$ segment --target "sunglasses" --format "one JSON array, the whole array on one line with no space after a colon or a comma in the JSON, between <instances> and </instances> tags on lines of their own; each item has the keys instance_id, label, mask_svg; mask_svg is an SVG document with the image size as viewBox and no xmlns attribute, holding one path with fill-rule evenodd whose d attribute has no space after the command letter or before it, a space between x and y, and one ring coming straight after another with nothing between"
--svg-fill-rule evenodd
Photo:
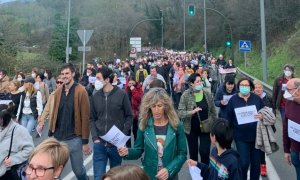
<instances>
[{"instance_id":1,"label":"sunglasses","mask_svg":"<svg viewBox=\"0 0 300 180\"><path fill-rule=\"evenodd\" d=\"M61 81L56 81L56 84L63 84L63 82Z\"/></svg>"}]
</instances>

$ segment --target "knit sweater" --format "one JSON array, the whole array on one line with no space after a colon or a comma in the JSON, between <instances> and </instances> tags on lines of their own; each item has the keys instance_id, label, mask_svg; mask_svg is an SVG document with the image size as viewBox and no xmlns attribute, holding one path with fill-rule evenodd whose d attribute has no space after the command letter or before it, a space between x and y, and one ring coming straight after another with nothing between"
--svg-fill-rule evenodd
<instances>
[{"instance_id":1,"label":"knit sweater","mask_svg":"<svg viewBox=\"0 0 300 180\"><path fill-rule=\"evenodd\" d=\"M0 177L5 174L6 170L7 172L7 167L3 164L4 159L8 156L11 138L13 128L16 126L15 130L14 131L14 136L12 144L11 153L10 157L12 162L12 166L23 162L26 161L34 148L34 146L33 141L31 136L26 128L18 124L13 121L11 121L8 125L7 127L2 130L0 130L0 163L1 161L0 168Z\"/></svg>"}]
</instances>

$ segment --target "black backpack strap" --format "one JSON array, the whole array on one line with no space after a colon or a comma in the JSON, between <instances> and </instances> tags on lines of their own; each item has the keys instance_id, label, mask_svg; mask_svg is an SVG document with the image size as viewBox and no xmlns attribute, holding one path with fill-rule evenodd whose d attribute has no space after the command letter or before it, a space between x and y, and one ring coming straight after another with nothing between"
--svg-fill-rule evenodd
<instances>
[{"instance_id":1,"label":"black backpack strap","mask_svg":"<svg viewBox=\"0 0 300 180\"><path fill-rule=\"evenodd\" d=\"M16 127L15 125L12 131L11 139L10 143L9 152L7 158L9 158L11 153L12 144L14 131Z\"/></svg>"}]
</instances>

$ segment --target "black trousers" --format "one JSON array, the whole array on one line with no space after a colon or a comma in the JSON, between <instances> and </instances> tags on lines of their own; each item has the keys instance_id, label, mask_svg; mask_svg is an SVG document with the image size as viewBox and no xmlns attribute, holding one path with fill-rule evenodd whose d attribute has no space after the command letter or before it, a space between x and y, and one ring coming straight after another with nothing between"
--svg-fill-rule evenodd
<instances>
[{"instance_id":1,"label":"black trousers","mask_svg":"<svg viewBox=\"0 0 300 180\"><path fill-rule=\"evenodd\" d=\"M201 162L206 164L209 165L210 147L211 146L210 135L209 133L202 133L200 129L200 125L199 122L194 122L199 120L195 119L192 119L191 126L191 130L190 134L186 134L186 136L188 143L190 158L191 159L198 161L198 153L200 153ZM198 141L198 140L200 140L200 145Z\"/></svg>"}]
</instances>

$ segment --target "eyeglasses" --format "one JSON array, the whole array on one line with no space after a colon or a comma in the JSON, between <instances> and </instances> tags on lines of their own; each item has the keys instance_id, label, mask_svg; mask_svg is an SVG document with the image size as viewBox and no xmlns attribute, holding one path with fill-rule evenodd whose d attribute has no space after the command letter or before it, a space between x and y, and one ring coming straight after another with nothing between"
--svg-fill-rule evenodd
<instances>
[{"instance_id":1,"label":"eyeglasses","mask_svg":"<svg viewBox=\"0 0 300 180\"><path fill-rule=\"evenodd\" d=\"M25 168L25 172L27 175L31 175L33 171L35 171L35 175L38 177L42 177L44 176L46 171L52 169L54 169L54 167L44 168L42 167L34 168L30 165L27 165Z\"/></svg>"},{"instance_id":2,"label":"eyeglasses","mask_svg":"<svg viewBox=\"0 0 300 180\"><path fill-rule=\"evenodd\" d=\"M56 84L63 84L63 82L61 81L56 81Z\"/></svg>"}]
</instances>

